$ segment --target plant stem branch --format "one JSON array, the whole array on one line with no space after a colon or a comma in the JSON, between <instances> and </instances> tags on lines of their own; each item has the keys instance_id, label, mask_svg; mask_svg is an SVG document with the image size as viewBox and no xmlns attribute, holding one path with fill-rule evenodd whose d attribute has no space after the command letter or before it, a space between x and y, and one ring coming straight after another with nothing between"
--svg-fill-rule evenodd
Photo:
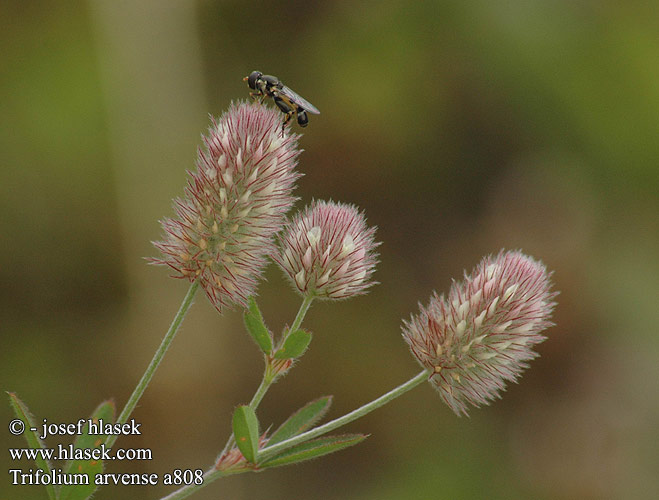
<instances>
[{"instance_id":1,"label":"plant stem branch","mask_svg":"<svg viewBox=\"0 0 659 500\"><path fill-rule=\"evenodd\" d=\"M271 458L281 452L296 445L322 435L357 419L384 405L419 385L428 379L428 372L424 370L411 379L371 402L339 418L290 439L260 450L258 454L259 462ZM230 474L237 474L249 471L249 469L242 469L230 472L226 471L218 471L211 467L204 475L204 481L202 485L191 485L181 488L160 500L180 500L190 495L199 489L220 478Z\"/></svg>"},{"instance_id":2,"label":"plant stem branch","mask_svg":"<svg viewBox=\"0 0 659 500\"><path fill-rule=\"evenodd\" d=\"M225 471L219 471L212 467L204 473L204 482L200 485L191 484L183 487L162 498L161 500L179 500L187 497L215 480L230 474L236 474L249 471L251 469L245 469L231 472ZM272 384L276 381L277 377L270 372L266 359L266 364L263 377L260 384L250 402L249 405L252 410L256 411L262 400ZM286 333L288 334L300 328L302 322L314 299L314 296L305 296L293 322L293 323ZM217 460L219 460L235 445L233 433L232 432ZM286 336L281 339L281 346L286 339Z\"/></svg>"},{"instance_id":3,"label":"plant stem branch","mask_svg":"<svg viewBox=\"0 0 659 500\"><path fill-rule=\"evenodd\" d=\"M258 452L259 461L264 461L291 447L327 433L359 418L382 406L419 385L428 379L428 372L424 370L411 379L385 394L365 405L341 417L282 442L276 444L270 447L266 447Z\"/></svg>"},{"instance_id":4,"label":"plant stem branch","mask_svg":"<svg viewBox=\"0 0 659 500\"><path fill-rule=\"evenodd\" d=\"M270 387L275 381L278 376L271 374L268 364L267 358L263 377L261 382L248 406L256 412L257 408ZM292 325L286 334L289 334L299 328L314 298L313 296L305 296ZM235 443L233 433L232 433L219 456L218 460L228 452L232 448ZM281 346L285 342L286 337L281 339Z\"/></svg>"}]
</instances>

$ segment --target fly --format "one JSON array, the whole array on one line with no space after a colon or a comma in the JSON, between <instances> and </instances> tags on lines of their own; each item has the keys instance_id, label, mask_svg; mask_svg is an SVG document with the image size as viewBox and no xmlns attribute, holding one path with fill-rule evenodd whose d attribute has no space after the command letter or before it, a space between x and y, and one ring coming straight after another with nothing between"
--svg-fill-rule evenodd
<instances>
[{"instance_id":1,"label":"fly","mask_svg":"<svg viewBox=\"0 0 659 500\"><path fill-rule=\"evenodd\" d=\"M277 106L285 115L282 127L282 133L285 126L295 114L299 127L306 127L308 124L308 117L307 113L318 114L320 113L317 108L281 82L277 77L270 75L265 75L259 71L254 71L243 80L248 82L249 87L255 91L249 94L255 98L262 100L267 96L272 98Z\"/></svg>"}]
</instances>

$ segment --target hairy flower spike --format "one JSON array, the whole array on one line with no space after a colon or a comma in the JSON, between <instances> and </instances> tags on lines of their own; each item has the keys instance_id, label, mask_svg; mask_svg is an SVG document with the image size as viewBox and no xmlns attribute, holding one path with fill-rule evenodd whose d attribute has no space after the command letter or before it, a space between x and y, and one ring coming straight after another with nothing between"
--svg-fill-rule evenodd
<instances>
[{"instance_id":1,"label":"hairy flower spike","mask_svg":"<svg viewBox=\"0 0 659 500\"><path fill-rule=\"evenodd\" d=\"M499 397L508 382L515 382L523 370L529 366L526 362L538 356L531 348L546 339L540 333L552 324L550 320L556 294L551 291L550 275L543 264L521 253L522 252L501 252L497 257L485 257L476 269L461 282L454 282L447 297L433 295L427 308L420 307L420 313L404 323L403 336L419 363L430 372L430 381L440 393L441 397L456 414L467 414L467 403L477 407Z\"/></svg>"},{"instance_id":2,"label":"hairy flower spike","mask_svg":"<svg viewBox=\"0 0 659 500\"><path fill-rule=\"evenodd\" d=\"M290 279L294 287L304 295L312 295L319 298L340 299L366 293L366 289L373 284L370 279L377 261L377 255L373 250L380 244L374 242L375 227L368 228L364 217L355 206L331 202L316 201L295 217L287 226L280 239L279 251L275 254L274 259Z\"/></svg>"},{"instance_id":3,"label":"hairy flower spike","mask_svg":"<svg viewBox=\"0 0 659 500\"><path fill-rule=\"evenodd\" d=\"M184 198L175 200L176 219L165 218L161 223L166 233L164 240L153 244L163 253L162 259L152 259L153 263L166 265L175 271L174 277L187 279L192 282L198 279L213 305L220 311L225 306L235 304L245 306L247 297L253 294L268 256L274 251L274 236L284 224L285 215L295 201L292 191L299 174L294 171L300 151L297 147L297 136L281 130L281 117L277 111L255 103L249 104L243 102L233 105L217 122L213 119L208 136L204 137L205 149L199 149L196 172L190 172Z\"/></svg>"}]
</instances>

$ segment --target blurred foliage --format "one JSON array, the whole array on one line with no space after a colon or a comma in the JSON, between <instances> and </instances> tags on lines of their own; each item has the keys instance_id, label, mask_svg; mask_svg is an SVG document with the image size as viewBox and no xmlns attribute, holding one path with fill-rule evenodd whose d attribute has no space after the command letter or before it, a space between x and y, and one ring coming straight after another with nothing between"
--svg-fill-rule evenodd
<instances>
[{"instance_id":1,"label":"blurred foliage","mask_svg":"<svg viewBox=\"0 0 659 500\"><path fill-rule=\"evenodd\" d=\"M369 295L346 302L314 304L305 323L315 340L297 367L268 394L258 414L262 423L281 422L292 410L323 394L335 394L331 419L403 382L418 370L399 335L399 324L435 289L442 292L485 254L518 247L549 265L560 293L554 327L530 371L492 407L474 411L470 419L457 419L426 386L344 429L373 435L361 445L304 465L222 480L193 498L453 499L458 498L657 498L659 490L656 474L659 409L659 307L659 23L653 2L576 1L350 2L240 2L236 1L50 2L4 2L0 19L0 152L0 226L4 243L0 248L0 378L3 390L15 391L38 417L55 422L77 421L110 396L122 407L160 340L185 292L185 284L168 280L166 270L147 266L142 257L154 254L149 242L160 237L158 219L171 214L171 199L182 194L186 169L193 168L199 136L232 100L249 97L242 78L255 68L276 75L319 108L302 137L300 205L318 197L358 204L379 228L381 263L375 276L380 283ZM226 439L234 406L247 402L260 380L261 362L256 348L243 332L239 310L218 317L201 294L134 416L143 424L144 435L120 440L118 447L152 447L154 461L109 464L110 472L164 472L210 465ZM270 268L259 301L269 326L291 323L299 302L276 269ZM160 498L169 488L102 488L95 498ZM42 487L14 487L0 483L0 498L44 499ZM3 452L4 469L31 465L10 463ZM23 446L5 431L7 446Z\"/></svg>"}]
</instances>

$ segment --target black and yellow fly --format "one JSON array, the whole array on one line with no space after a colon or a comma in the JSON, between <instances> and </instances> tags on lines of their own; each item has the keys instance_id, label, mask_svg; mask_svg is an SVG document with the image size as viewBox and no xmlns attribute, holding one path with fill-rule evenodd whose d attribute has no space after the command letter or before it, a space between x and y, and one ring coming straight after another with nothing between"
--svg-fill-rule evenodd
<instances>
[{"instance_id":1,"label":"black and yellow fly","mask_svg":"<svg viewBox=\"0 0 659 500\"><path fill-rule=\"evenodd\" d=\"M308 123L308 117L307 113L320 114L317 108L281 82L277 77L270 75L265 75L259 71L253 71L250 75L242 79L248 82L249 87L255 91L249 94L255 98L263 100L264 97L271 97L277 106L285 115L282 129L290 120L295 114L299 127L306 127Z\"/></svg>"}]
</instances>

